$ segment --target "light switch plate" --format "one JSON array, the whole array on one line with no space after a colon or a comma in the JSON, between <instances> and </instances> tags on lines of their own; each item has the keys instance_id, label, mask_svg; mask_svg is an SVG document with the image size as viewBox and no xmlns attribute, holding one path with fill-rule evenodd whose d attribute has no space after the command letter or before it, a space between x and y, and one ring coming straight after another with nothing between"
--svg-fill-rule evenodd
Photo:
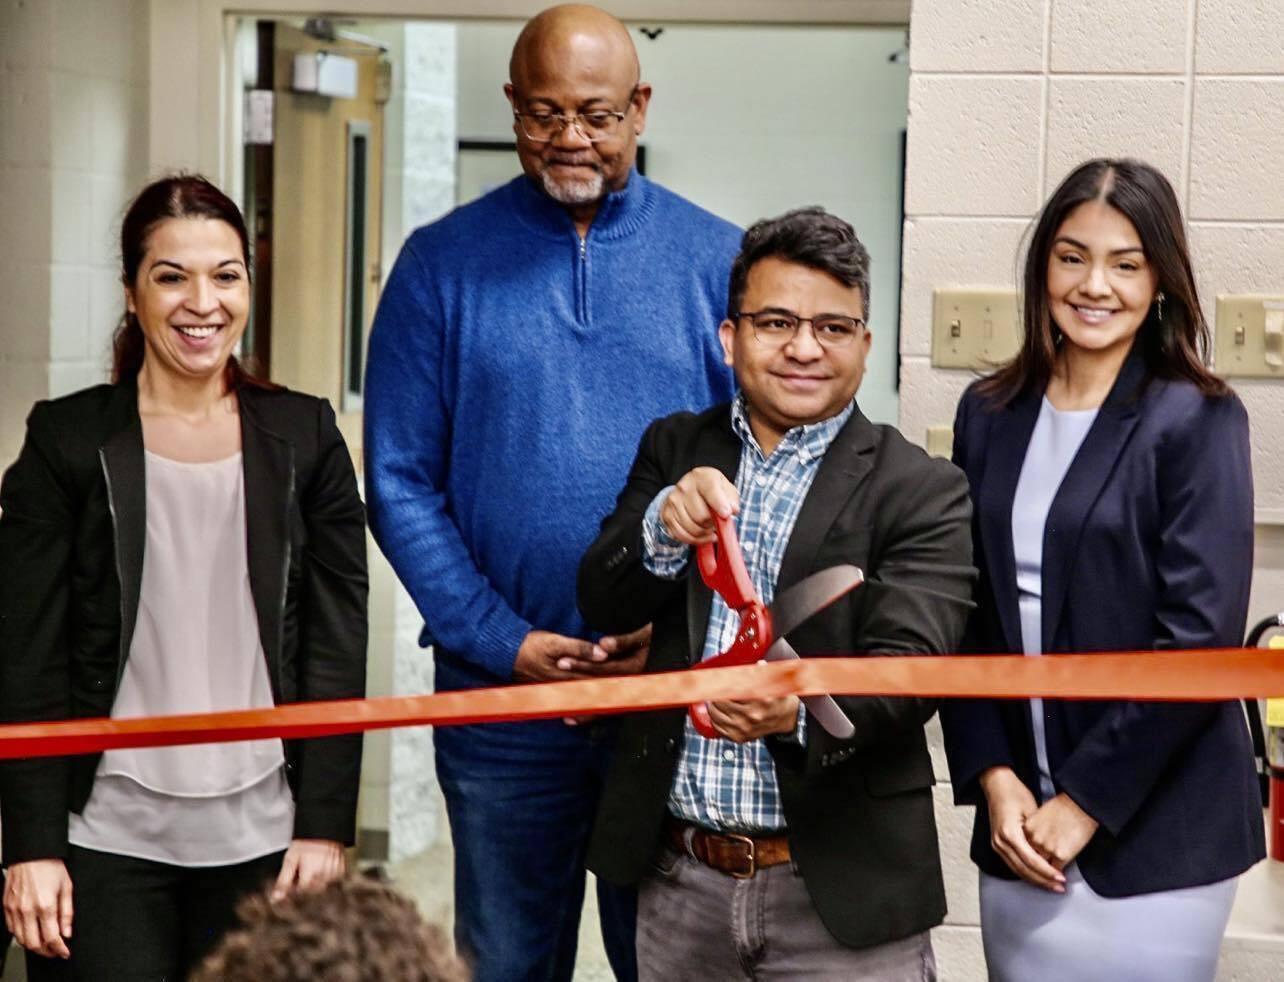
<instances>
[{"instance_id":1,"label":"light switch plate","mask_svg":"<svg viewBox=\"0 0 1284 982\"><path fill-rule=\"evenodd\" d=\"M953 435L952 426L944 425L935 425L927 428L925 451L931 456L951 458L953 449Z\"/></svg>"},{"instance_id":2,"label":"light switch plate","mask_svg":"<svg viewBox=\"0 0 1284 982\"><path fill-rule=\"evenodd\" d=\"M1012 358L1019 349L1021 336L1015 291L1010 289L938 288L934 293L932 341L932 366L943 368L965 368L983 371L991 371Z\"/></svg>"},{"instance_id":3,"label":"light switch plate","mask_svg":"<svg viewBox=\"0 0 1284 982\"><path fill-rule=\"evenodd\" d=\"M1233 377L1284 378L1284 295L1218 295L1217 300L1215 342L1215 369L1220 376Z\"/></svg>"}]
</instances>

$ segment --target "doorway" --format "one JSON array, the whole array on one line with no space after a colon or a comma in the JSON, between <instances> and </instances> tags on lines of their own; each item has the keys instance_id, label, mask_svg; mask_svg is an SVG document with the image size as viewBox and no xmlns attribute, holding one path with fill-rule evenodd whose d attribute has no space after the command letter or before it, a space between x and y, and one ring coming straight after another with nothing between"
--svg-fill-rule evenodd
<instances>
[{"instance_id":1,"label":"doorway","mask_svg":"<svg viewBox=\"0 0 1284 982\"><path fill-rule=\"evenodd\" d=\"M325 22L308 21L305 29L284 21L257 21L253 31L256 76L247 96L244 156L245 208L255 239L256 274L254 316L246 346L272 381L329 399L356 462L360 461L362 392L365 350L382 276L382 193L384 118L391 67L380 44L335 34Z\"/></svg>"}]
</instances>

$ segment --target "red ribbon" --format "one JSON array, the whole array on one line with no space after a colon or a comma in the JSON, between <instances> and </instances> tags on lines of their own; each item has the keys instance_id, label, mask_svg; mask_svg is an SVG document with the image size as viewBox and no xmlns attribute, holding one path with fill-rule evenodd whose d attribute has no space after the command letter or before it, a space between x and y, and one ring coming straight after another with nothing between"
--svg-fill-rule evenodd
<instances>
[{"instance_id":1,"label":"red ribbon","mask_svg":"<svg viewBox=\"0 0 1284 982\"><path fill-rule=\"evenodd\" d=\"M97 719L0 725L0 759L82 754L127 747L147 747L269 738L295 739L414 725L441 726L642 711L716 700L816 694L941 697L1104 699L1201 701L1284 695L1284 651L1254 648L1186 651L1056 655L1033 658L1017 656L902 656L819 658L628 677L496 687L416 696L301 703L267 709L128 719Z\"/></svg>"}]
</instances>

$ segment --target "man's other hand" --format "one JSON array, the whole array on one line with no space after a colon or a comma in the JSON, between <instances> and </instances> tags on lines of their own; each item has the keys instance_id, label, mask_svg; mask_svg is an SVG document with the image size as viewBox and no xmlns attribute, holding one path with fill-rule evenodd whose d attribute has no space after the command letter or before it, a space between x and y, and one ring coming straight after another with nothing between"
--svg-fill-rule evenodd
<instances>
[{"instance_id":1,"label":"man's other hand","mask_svg":"<svg viewBox=\"0 0 1284 982\"><path fill-rule=\"evenodd\" d=\"M716 525L714 516L729 517L739 512L739 500L736 488L721 471L711 467L696 467L679 480L661 506L659 517L671 537L688 545L697 545L714 541Z\"/></svg>"},{"instance_id":2,"label":"man's other hand","mask_svg":"<svg viewBox=\"0 0 1284 982\"><path fill-rule=\"evenodd\" d=\"M651 638L651 624L629 634L606 636L595 643L550 632L537 630L530 631L519 648L513 671L515 680L529 682L557 681L638 674L645 665Z\"/></svg>"},{"instance_id":3,"label":"man's other hand","mask_svg":"<svg viewBox=\"0 0 1284 982\"><path fill-rule=\"evenodd\" d=\"M797 727L799 699L795 694L784 697L769 699L715 701L708 703L710 720L715 730L723 737L738 743L745 743L768 735L792 733Z\"/></svg>"}]
</instances>

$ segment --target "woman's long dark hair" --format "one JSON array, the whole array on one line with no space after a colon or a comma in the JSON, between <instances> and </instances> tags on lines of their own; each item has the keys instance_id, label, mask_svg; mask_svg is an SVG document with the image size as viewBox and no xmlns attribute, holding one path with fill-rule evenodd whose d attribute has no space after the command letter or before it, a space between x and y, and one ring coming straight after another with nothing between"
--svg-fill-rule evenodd
<instances>
[{"instance_id":1,"label":"woman's long dark hair","mask_svg":"<svg viewBox=\"0 0 1284 982\"><path fill-rule=\"evenodd\" d=\"M121 225L121 281L128 289L135 286L150 235L158 223L170 218L198 218L219 220L231 226L240 240L248 278L250 265L249 236L243 217L235 203L203 176L182 174L165 177L150 183L137 195L127 210ZM117 383L135 378L143 365L146 343L142 329L135 314L126 310L113 336L111 380ZM231 356L225 370L225 386L229 392L245 384L265 388L276 388Z\"/></svg>"},{"instance_id":2,"label":"woman's long dark hair","mask_svg":"<svg viewBox=\"0 0 1284 982\"><path fill-rule=\"evenodd\" d=\"M1228 392L1226 384L1205 366L1212 340L1198 298L1180 206L1170 183L1155 167L1137 160L1098 158L1078 166L1058 187L1036 220L1026 257L1023 281L1023 343L1015 358L981 383L981 392L997 402L1006 403L1028 390L1043 392L1052 375L1060 332L1051 319L1047 293L1048 265L1056 233L1070 213L1085 202L1102 200L1124 215L1136 229L1145 255L1157 275L1157 291L1164 295L1161 318L1156 305L1148 312L1138 337L1150 376L1191 381L1204 395L1219 396Z\"/></svg>"}]
</instances>

